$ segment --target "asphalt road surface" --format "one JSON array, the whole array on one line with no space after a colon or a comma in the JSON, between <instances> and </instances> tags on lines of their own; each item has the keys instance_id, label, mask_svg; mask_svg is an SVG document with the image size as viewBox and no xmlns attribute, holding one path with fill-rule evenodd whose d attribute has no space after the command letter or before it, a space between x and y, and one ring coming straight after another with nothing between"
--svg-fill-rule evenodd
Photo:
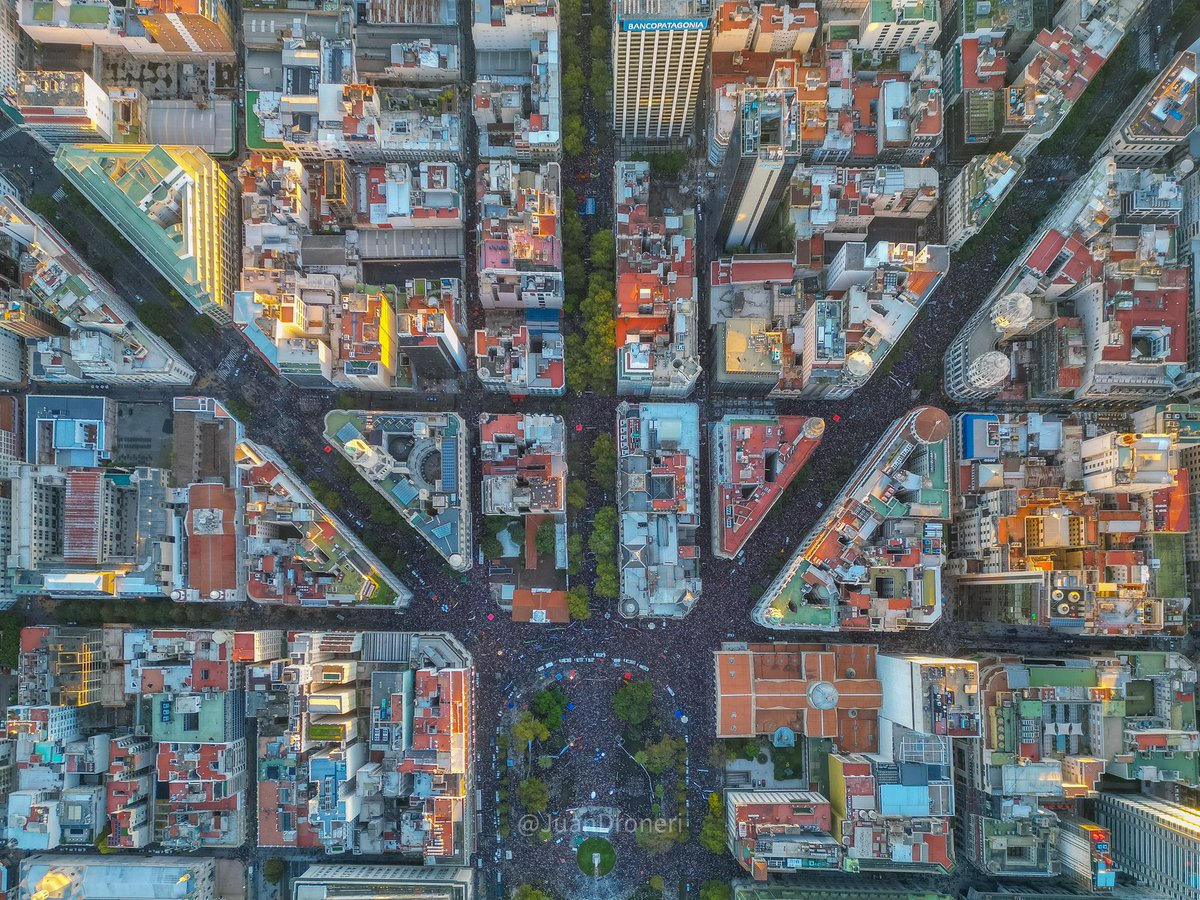
<instances>
[{"instance_id":1,"label":"asphalt road surface","mask_svg":"<svg viewBox=\"0 0 1200 900\"><path fill-rule=\"evenodd\" d=\"M495 730L510 696L535 687L537 666L563 658L618 657L644 661L654 684L673 688L674 698L658 693L660 715L684 709L693 778L687 783L692 835L698 833L706 792L721 787L716 773L694 773L707 765L713 730L712 652L724 640L766 640L781 636L753 625L748 615L760 586L817 519L817 503L838 487L847 460L857 460L892 420L920 402L941 402L937 395L922 398L917 386L939 383L944 350L972 311L987 295L1002 269L982 255L968 262L956 261L917 323L910 351L887 376L873 379L849 401L840 403L787 401L773 404L780 414L822 415L830 426L812 465L815 477L749 543L742 566L711 557L707 514L698 541L703 557L703 593L697 609L683 622L632 623L621 620L611 605L595 602L592 620L567 627L520 626L499 615L489 599L485 567L475 566L464 585L434 560L410 529L384 530L368 521L367 527L396 548L411 548L411 565L427 582L404 615L366 610L341 614L305 611L302 622L276 611L231 607L230 626L448 630L463 640L476 659L480 688L477 700L477 785L484 799L477 857L482 860L480 896L494 896L498 871L506 889L528 880L554 888L561 883L562 846L533 844L516 834L497 845L495 798L499 778L491 763ZM342 496L348 516L369 520L369 514L349 490L315 425L338 400L335 392L302 390L280 380L251 354L237 377L219 378L216 369L229 353L248 350L234 328L214 337L199 333L187 319L179 324L185 357L201 373L196 390L250 406L249 436L279 450L309 478L333 485ZM882 649L960 653L997 648L1027 655L1062 651L1061 638L1043 630L943 621L927 632L902 635L821 635L820 640L878 643ZM602 765L571 764L577 802L584 802L594 790L601 799L641 772L630 763L620 763L616 737L621 731L604 699L608 686L588 688L585 702L567 716L566 729L590 753L606 752ZM742 875L730 856L708 854L694 841L651 860L624 841L612 883L631 889L651 874L663 874L670 893L678 884ZM113 284L127 296L141 295L147 304L166 304L161 279L131 247L112 241L93 209L80 209L74 219L86 246L113 261ZM0 141L0 171L24 193L52 194L61 182L48 155L26 135L17 131ZM530 398L520 410L563 414L571 439L588 442L614 424L617 399L588 393L555 401ZM1004 226L1021 224L1046 193L1049 174L1068 184L1087 167L1072 159L1033 156L1025 176L1036 184L1020 187L995 215ZM518 408L506 397L483 393L473 376L462 377L459 394L440 397L438 406L456 411L473 425L481 411L502 412ZM582 170L603 173L586 185L589 195L611 197L613 150L592 143L588 158L564 163L564 185L579 188ZM701 406L701 423L713 421L742 401L713 394L703 379L693 400ZM930 886L957 889L989 883L964 864L953 878L929 879ZM571 523L583 531L605 499L593 485L587 509ZM1152 4L1135 37L1161 22L1169 7L1161 0ZM373 396L376 408L412 408L413 396ZM245 848L226 854L255 864L279 852ZM471 328L481 323L474 278L466 285ZM111 390L116 399L149 399L154 390ZM468 236L475 227L472 179L467 179ZM473 122L466 116L469 169L475 168ZM475 271L474 242L467 240L466 272ZM616 674L600 666L595 677L616 683ZM701 479L701 510L708 510L706 476ZM467 27L461 58L473 61ZM473 459L473 496L478 495L479 463ZM513 852L513 859L492 863L497 850ZM717 249L701 241L701 255L710 257ZM594 218L585 221L592 230L602 224Z\"/></svg>"}]
</instances>

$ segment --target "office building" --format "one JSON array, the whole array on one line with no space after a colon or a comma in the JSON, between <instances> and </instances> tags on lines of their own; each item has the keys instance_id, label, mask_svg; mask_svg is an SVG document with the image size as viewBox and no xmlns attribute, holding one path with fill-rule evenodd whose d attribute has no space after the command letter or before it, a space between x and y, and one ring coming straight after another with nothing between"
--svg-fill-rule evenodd
<instances>
[{"instance_id":1,"label":"office building","mask_svg":"<svg viewBox=\"0 0 1200 900\"><path fill-rule=\"evenodd\" d=\"M391 413L334 409L325 418L325 439L349 460L355 468L456 571L468 571L473 564L472 511L468 478L469 439L465 421L456 414Z\"/></svg>"},{"instance_id":2,"label":"office building","mask_svg":"<svg viewBox=\"0 0 1200 900\"><path fill-rule=\"evenodd\" d=\"M1104 792L1097 801L1097 820L1111 831L1113 839L1113 852L1121 871L1128 874L1166 900L1192 900L1200 890L1200 814L1193 808L1151 797Z\"/></svg>"},{"instance_id":3,"label":"office building","mask_svg":"<svg viewBox=\"0 0 1200 900\"><path fill-rule=\"evenodd\" d=\"M237 202L233 183L206 152L192 147L170 146L85 144L60 147L55 158L56 167L112 225L122 232L160 274L199 312L206 313L222 324L231 321L233 294L237 284L238 257Z\"/></svg>"},{"instance_id":4,"label":"office building","mask_svg":"<svg viewBox=\"0 0 1200 900\"><path fill-rule=\"evenodd\" d=\"M956 252L982 229L999 206L1019 182L1024 169L1022 162L1005 153L1000 152L987 156L981 155L973 157L948 184L945 201L945 240L951 252Z\"/></svg>"},{"instance_id":5,"label":"office building","mask_svg":"<svg viewBox=\"0 0 1200 900\"><path fill-rule=\"evenodd\" d=\"M94 48L113 54L126 53L138 59L150 61L194 61L198 59L235 63L234 25L236 16L235 4L229 0L182 6L170 0L144 0L135 7L113 6L88 0L72 0L54 5L48 10L35 0L16 0L20 26L31 38L41 44Z\"/></svg>"},{"instance_id":6,"label":"office building","mask_svg":"<svg viewBox=\"0 0 1200 900\"><path fill-rule=\"evenodd\" d=\"M274 450L244 439L235 448L245 520L246 597L255 602L308 608L367 606L400 610L409 604L413 592L370 551L357 535L315 498L309 486L297 476Z\"/></svg>"},{"instance_id":7,"label":"office building","mask_svg":"<svg viewBox=\"0 0 1200 900\"><path fill-rule=\"evenodd\" d=\"M563 336L556 330L547 331L533 330L527 324L497 321L487 327L474 331L474 348L478 376L486 391L506 393L515 398L526 396L562 396L566 389Z\"/></svg>"},{"instance_id":8,"label":"office building","mask_svg":"<svg viewBox=\"0 0 1200 900\"><path fill-rule=\"evenodd\" d=\"M196 374L179 353L141 322L128 298L123 298L41 217L28 209L13 196L0 197L0 254L22 270L21 285L11 290L0 316L0 329L21 337L30 380L59 384L104 383L116 385L154 384L182 386L192 383Z\"/></svg>"},{"instance_id":9,"label":"office building","mask_svg":"<svg viewBox=\"0 0 1200 900\"><path fill-rule=\"evenodd\" d=\"M955 540L950 569L961 618L1053 628L1073 634L1108 635L1116 639L1140 635L1182 633L1189 601L1184 547L1190 542L1190 472L1178 460L1189 444L1180 430L1144 433L1106 432L1087 438L1088 424L1080 419L1033 412L1005 414L969 412L955 417L953 434L956 481Z\"/></svg>"},{"instance_id":10,"label":"office building","mask_svg":"<svg viewBox=\"0 0 1200 900\"><path fill-rule=\"evenodd\" d=\"M794 60L776 61L765 86L745 88L739 93L736 121L719 183L716 188L717 196L725 195L724 209L717 223L717 240L728 248L753 246L764 227L771 225L777 215L781 199L786 195L794 169L801 156L800 126L802 106L798 99L796 85L798 66Z\"/></svg>"},{"instance_id":11,"label":"office building","mask_svg":"<svg viewBox=\"0 0 1200 900\"><path fill-rule=\"evenodd\" d=\"M1177 150L1187 152L1188 142L1197 123L1197 77L1200 72L1196 53L1189 50L1178 54L1156 80L1147 86L1127 108L1114 128L1104 148L1122 166L1154 166L1169 162Z\"/></svg>"},{"instance_id":12,"label":"office building","mask_svg":"<svg viewBox=\"0 0 1200 900\"><path fill-rule=\"evenodd\" d=\"M465 867L428 867L383 865L316 864L308 867L303 874L291 880L292 889L291 900L337 900L360 895L366 891L375 900L474 900L474 879L472 869Z\"/></svg>"},{"instance_id":13,"label":"office building","mask_svg":"<svg viewBox=\"0 0 1200 900\"><path fill-rule=\"evenodd\" d=\"M855 47L861 51L875 53L896 53L926 45L933 46L940 34L941 4L936 0L872 0L866 4Z\"/></svg>"},{"instance_id":14,"label":"office building","mask_svg":"<svg viewBox=\"0 0 1200 900\"><path fill-rule=\"evenodd\" d=\"M3 104L17 114L13 118L51 152L61 143L107 142L114 139L113 104L108 92L99 85L86 73L79 71L21 71L17 75L16 93Z\"/></svg>"},{"instance_id":15,"label":"office building","mask_svg":"<svg viewBox=\"0 0 1200 900\"><path fill-rule=\"evenodd\" d=\"M697 274L695 269L696 221L694 209L664 210L662 215L651 215L650 166L645 162L618 162L615 176L616 230L616 316L617 392L622 395L659 399L684 398L691 394L702 372L698 354Z\"/></svg>"},{"instance_id":16,"label":"office building","mask_svg":"<svg viewBox=\"0 0 1200 900\"><path fill-rule=\"evenodd\" d=\"M727 416L710 426L710 484L713 530L712 542L714 555L727 558L736 557L816 450L824 434L825 422L821 418L794 416Z\"/></svg>"},{"instance_id":17,"label":"office building","mask_svg":"<svg viewBox=\"0 0 1200 900\"><path fill-rule=\"evenodd\" d=\"M614 0L612 14L613 125L616 138L624 145L653 144L681 145L692 131L708 58L710 35L709 2L702 0Z\"/></svg>"}]
</instances>

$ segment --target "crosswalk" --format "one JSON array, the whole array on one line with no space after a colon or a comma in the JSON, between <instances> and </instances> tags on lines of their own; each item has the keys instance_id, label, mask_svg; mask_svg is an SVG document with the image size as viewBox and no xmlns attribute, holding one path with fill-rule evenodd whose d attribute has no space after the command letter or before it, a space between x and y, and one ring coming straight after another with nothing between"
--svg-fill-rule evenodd
<instances>
[{"instance_id":1,"label":"crosswalk","mask_svg":"<svg viewBox=\"0 0 1200 900\"><path fill-rule=\"evenodd\" d=\"M58 202L63 202L66 198L66 194L64 189L61 186L53 192L51 196L54 201Z\"/></svg>"},{"instance_id":2,"label":"crosswalk","mask_svg":"<svg viewBox=\"0 0 1200 900\"><path fill-rule=\"evenodd\" d=\"M6 141L9 138L21 130L21 128L14 124L0 133L0 142Z\"/></svg>"}]
</instances>

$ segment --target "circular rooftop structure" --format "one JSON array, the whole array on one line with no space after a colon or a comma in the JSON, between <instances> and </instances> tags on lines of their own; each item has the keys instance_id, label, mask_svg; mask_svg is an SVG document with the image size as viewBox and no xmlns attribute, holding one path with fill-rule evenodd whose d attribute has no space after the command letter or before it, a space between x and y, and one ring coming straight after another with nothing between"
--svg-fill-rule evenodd
<instances>
[{"instance_id":1,"label":"circular rooftop structure","mask_svg":"<svg viewBox=\"0 0 1200 900\"><path fill-rule=\"evenodd\" d=\"M1009 375L1010 371L1010 361L1007 355L1000 351L995 350L984 354L972 362L968 370L968 379L973 386L980 388L994 388L1002 385Z\"/></svg>"},{"instance_id":2,"label":"circular rooftop structure","mask_svg":"<svg viewBox=\"0 0 1200 900\"><path fill-rule=\"evenodd\" d=\"M826 427L824 419L817 417L808 417L804 423L802 430L803 437L810 440L816 440L822 437Z\"/></svg>"},{"instance_id":3,"label":"circular rooftop structure","mask_svg":"<svg viewBox=\"0 0 1200 900\"><path fill-rule=\"evenodd\" d=\"M839 694L837 689L832 683L825 681L819 681L809 685L807 692L807 698L811 707L818 710L828 710L836 708L839 700Z\"/></svg>"},{"instance_id":4,"label":"circular rooftop structure","mask_svg":"<svg viewBox=\"0 0 1200 900\"><path fill-rule=\"evenodd\" d=\"M1001 297L996 303L992 311L992 322L996 329L1002 332L1024 328L1033 320L1033 302L1031 297L1023 292L1012 292Z\"/></svg>"},{"instance_id":5,"label":"circular rooftop structure","mask_svg":"<svg viewBox=\"0 0 1200 900\"><path fill-rule=\"evenodd\" d=\"M933 407L925 406L918 410L912 425L912 432L915 438L925 444L932 444L946 439L950 435L951 425L949 417L943 410Z\"/></svg>"},{"instance_id":6,"label":"circular rooftop structure","mask_svg":"<svg viewBox=\"0 0 1200 900\"><path fill-rule=\"evenodd\" d=\"M874 363L870 355L863 351L854 351L846 358L846 370L856 377L862 377L870 373L874 367Z\"/></svg>"}]
</instances>

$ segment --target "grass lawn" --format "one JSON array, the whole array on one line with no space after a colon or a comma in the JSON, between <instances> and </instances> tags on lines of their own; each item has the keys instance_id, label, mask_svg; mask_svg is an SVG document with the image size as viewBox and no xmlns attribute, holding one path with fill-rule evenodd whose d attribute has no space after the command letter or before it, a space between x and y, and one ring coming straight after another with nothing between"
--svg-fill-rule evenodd
<instances>
[{"instance_id":1,"label":"grass lawn","mask_svg":"<svg viewBox=\"0 0 1200 900\"><path fill-rule=\"evenodd\" d=\"M265 139L262 123L254 111L254 107L259 95L259 91L247 91L245 104L246 132L247 147L251 149L271 149L280 147L282 142Z\"/></svg>"},{"instance_id":2,"label":"grass lawn","mask_svg":"<svg viewBox=\"0 0 1200 900\"><path fill-rule=\"evenodd\" d=\"M616 856L613 846L607 839L594 837L586 840L580 844L577 853L577 863L580 869L584 874L601 877L609 873L615 864ZM598 872L593 862L593 854L599 854Z\"/></svg>"},{"instance_id":3,"label":"grass lawn","mask_svg":"<svg viewBox=\"0 0 1200 900\"><path fill-rule=\"evenodd\" d=\"M109 10L108 5L99 6L72 4L69 13L69 21L75 24L106 24L109 19Z\"/></svg>"}]
</instances>

